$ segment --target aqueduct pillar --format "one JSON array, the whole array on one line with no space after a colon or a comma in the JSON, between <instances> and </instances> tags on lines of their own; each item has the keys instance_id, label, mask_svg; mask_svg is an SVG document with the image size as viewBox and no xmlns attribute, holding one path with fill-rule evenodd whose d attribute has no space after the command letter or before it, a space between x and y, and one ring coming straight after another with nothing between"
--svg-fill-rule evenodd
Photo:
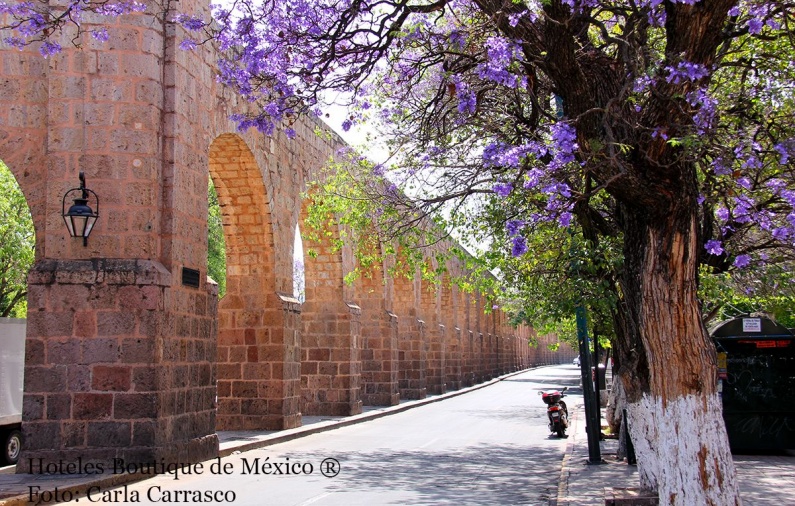
<instances>
[{"instance_id":1,"label":"aqueduct pillar","mask_svg":"<svg viewBox=\"0 0 795 506\"><path fill-rule=\"evenodd\" d=\"M36 262L29 278L29 310L23 422L25 442L21 462L96 462L120 458L126 461L196 461L216 455L218 443L215 433L215 337L216 287L205 279L206 249L206 157L192 147L182 128L197 121L186 104L176 100L176 85L187 80L186 57L177 52L172 27L162 14L144 14L116 19L112 30L117 36L106 46L88 36L81 38L81 49L73 46L70 26L62 36L63 51L45 60L35 51L2 50L4 77L19 84L17 94L3 96L0 157L8 163L30 203L36 229ZM70 238L61 218L63 193L77 186L79 172L85 172L88 186L98 194L100 218L85 247L81 239ZM36 471L20 466L19 472Z\"/></svg>"},{"instance_id":2,"label":"aqueduct pillar","mask_svg":"<svg viewBox=\"0 0 795 506\"><path fill-rule=\"evenodd\" d=\"M389 406L398 404L400 399L398 384L399 365L398 334L398 318L388 301L392 300L393 283L390 279L385 280L383 265L374 265L365 271L357 281L360 304L362 310L361 321L362 351L362 398L364 405L375 406Z\"/></svg>"}]
</instances>

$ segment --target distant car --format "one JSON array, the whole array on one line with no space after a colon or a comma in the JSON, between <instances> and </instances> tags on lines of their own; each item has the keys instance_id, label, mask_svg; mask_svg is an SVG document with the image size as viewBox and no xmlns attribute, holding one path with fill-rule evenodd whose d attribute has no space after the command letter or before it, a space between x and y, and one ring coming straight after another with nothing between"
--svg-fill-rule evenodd
<instances>
[{"instance_id":1,"label":"distant car","mask_svg":"<svg viewBox=\"0 0 795 506\"><path fill-rule=\"evenodd\" d=\"M580 366L580 357L578 356L573 359L573 365L578 366Z\"/></svg>"}]
</instances>

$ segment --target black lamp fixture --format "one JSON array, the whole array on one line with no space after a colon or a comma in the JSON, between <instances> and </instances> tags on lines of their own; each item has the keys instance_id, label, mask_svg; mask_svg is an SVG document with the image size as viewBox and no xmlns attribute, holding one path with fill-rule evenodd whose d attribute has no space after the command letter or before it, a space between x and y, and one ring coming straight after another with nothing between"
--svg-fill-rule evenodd
<instances>
[{"instance_id":1,"label":"black lamp fixture","mask_svg":"<svg viewBox=\"0 0 795 506\"><path fill-rule=\"evenodd\" d=\"M97 194L93 191L85 187L85 177L83 172L79 172L80 187L68 190L63 198L62 207L62 215L71 237L83 237L84 248L87 245L87 240L92 230L99 215L99 202ZM80 196L76 198L71 197L74 203L67 212L65 204L68 197L79 192ZM90 198L89 194L93 195L93 199L96 204L96 213L88 204Z\"/></svg>"}]
</instances>

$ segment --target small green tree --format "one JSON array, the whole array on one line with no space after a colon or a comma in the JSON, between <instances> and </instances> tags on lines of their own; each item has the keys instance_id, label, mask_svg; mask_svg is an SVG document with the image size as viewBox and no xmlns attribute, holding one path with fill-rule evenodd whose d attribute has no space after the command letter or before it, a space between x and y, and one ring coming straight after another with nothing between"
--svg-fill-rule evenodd
<instances>
[{"instance_id":1,"label":"small green tree","mask_svg":"<svg viewBox=\"0 0 795 506\"><path fill-rule=\"evenodd\" d=\"M35 243L35 235L31 215L24 196L9 168L0 160L0 317L25 318L27 311L27 274L34 261Z\"/></svg>"},{"instance_id":2,"label":"small green tree","mask_svg":"<svg viewBox=\"0 0 795 506\"><path fill-rule=\"evenodd\" d=\"M219 298L225 294L226 288L226 257L222 218L218 196L211 178L208 187L208 273L210 277L218 283L218 288Z\"/></svg>"}]
</instances>

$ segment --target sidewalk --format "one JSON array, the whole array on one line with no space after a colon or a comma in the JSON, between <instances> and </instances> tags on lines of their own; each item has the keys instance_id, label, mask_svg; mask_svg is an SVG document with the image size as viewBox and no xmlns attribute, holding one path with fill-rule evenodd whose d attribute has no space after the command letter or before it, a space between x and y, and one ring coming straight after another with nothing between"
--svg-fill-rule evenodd
<instances>
[{"instance_id":1,"label":"sidewalk","mask_svg":"<svg viewBox=\"0 0 795 506\"><path fill-rule=\"evenodd\" d=\"M576 505L581 506L599 505L604 506L606 498L611 497L610 489L639 488L637 467L616 460L618 440L604 440L600 442L603 464L591 465L587 463L589 457L587 436L585 430L585 416L583 404L577 404L572 408L573 420L566 452L562 463L557 499L550 499L550 506ZM743 504L751 506L778 506L795 504L795 452L791 451L784 455L735 455L734 459L738 474ZM640 502L616 502L615 504L634 505L649 504Z\"/></svg>"}]
</instances>

